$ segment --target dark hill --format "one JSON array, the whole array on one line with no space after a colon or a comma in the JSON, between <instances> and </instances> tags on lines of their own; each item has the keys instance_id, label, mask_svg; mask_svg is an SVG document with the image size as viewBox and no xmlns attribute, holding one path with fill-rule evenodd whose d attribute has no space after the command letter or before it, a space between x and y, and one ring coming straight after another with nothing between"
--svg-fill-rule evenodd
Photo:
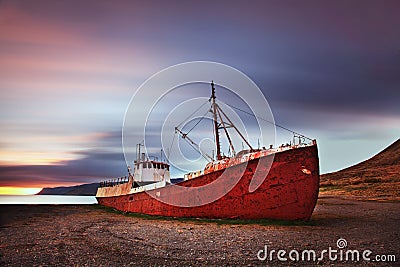
<instances>
[{"instance_id":1,"label":"dark hill","mask_svg":"<svg viewBox=\"0 0 400 267\"><path fill-rule=\"evenodd\" d=\"M95 196L99 183L91 183L89 184L85 184L73 186L65 187L44 188L37 194L39 195L70 195L91 196Z\"/></svg>"},{"instance_id":2,"label":"dark hill","mask_svg":"<svg viewBox=\"0 0 400 267\"><path fill-rule=\"evenodd\" d=\"M389 146L376 155L369 159L353 166L342 170L341 172L352 171L358 170L369 169L378 167L379 168L383 167L399 165L400 163L400 139L399 139L393 143Z\"/></svg>"},{"instance_id":3,"label":"dark hill","mask_svg":"<svg viewBox=\"0 0 400 267\"><path fill-rule=\"evenodd\" d=\"M321 175L321 192L323 193L361 196L369 198L386 199L400 199L400 139L399 139L376 155L369 159L355 165L336 172Z\"/></svg>"},{"instance_id":4,"label":"dark hill","mask_svg":"<svg viewBox=\"0 0 400 267\"><path fill-rule=\"evenodd\" d=\"M91 196L95 196L99 185L99 183L91 183L89 184L85 184L73 186L48 188L44 188L36 195L70 195ZM172 183L177 183L184 180L182 179L184 178L176 178L171 180Z\"/></svg>"}]
</instances>

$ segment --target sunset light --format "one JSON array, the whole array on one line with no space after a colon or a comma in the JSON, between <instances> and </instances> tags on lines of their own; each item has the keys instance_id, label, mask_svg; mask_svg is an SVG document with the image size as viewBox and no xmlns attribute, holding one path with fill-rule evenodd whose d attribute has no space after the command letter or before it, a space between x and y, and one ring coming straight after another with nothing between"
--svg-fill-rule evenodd
<instances>
[{"instance_id":1,"label":"sunset light","mask_svg":"<svg viewBox=\"0 0 400 267\"><path fill-rule=\"evenodd\" d=\"M333 172L369 158L398 139L400 129L398 77L399 47L398 1L370 1L374 3L338 1L330 3L311 1L295 5L288 1L255 1L249 4L239 1L185 1L189 3L157 1L56 1L0 1L0 194L30 194L38 191L38 187L73 185L98 182L105 179L126 175L127 165L134 164L125 160L122 144L122 130L125 112L136 89L150 77L164 68L181 63L200 60L222 63L235 68L250 77L266 98L277 123L318 140L321 173ZM208 95L209 87L195 87L191 85L182 87L180 97L189 99L194 93ZM133 115L132 144L129 149L135 150L136 143L141 141L142 125L134 124L137 118ZM148 100L163 83L146 91L142 102L134 107L135 112L143 112L143 105L153 105ZM221 91L218 96L221 102L233 104L233 98ZM171 106L179 100L166 95L162 99L165 107ZM207 78L219 84L223 76L214 73ZM183 174L176 168L171 168L171 177L180 178ZM285 142L293 138L277 132L277 136ZM160 152L159 146L155 144L148 150ZM160 110L161 115L169 114L170 109ZM167 135L174 136L174 124ZM257 145L257 137L252 145Z\"/></svg>"},{"instance_id":2,"label":"sunset light","mask_svg":"<svg viewBox=\"0 0 400 267\"><path fill-rule=\"evenodd\" d=\"M0 195L32 195L36 194L42 190L42 188L35 188L17 187L0 187Z\"/></svg>"},{"instance_id":3,"label":"sunset light","mask_svg":"<svg viewBox=\"0 0 400 267\"><path fill-rule=\"evenodd\" d=\"M172 266L345 265L350 264L400 266L400 171L400 0L341 0L331 1L309 0L202 1L78 0L0 0L0 266Z\"/></svg>"}]
</instances>

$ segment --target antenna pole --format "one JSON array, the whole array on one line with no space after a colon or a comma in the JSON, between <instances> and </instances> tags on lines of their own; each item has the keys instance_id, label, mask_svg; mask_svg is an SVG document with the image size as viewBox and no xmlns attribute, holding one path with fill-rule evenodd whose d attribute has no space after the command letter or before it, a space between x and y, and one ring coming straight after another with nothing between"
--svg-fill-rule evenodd
<instances>
[{"instance_id":1,"label":"antenna pole","mask_svg":"<svg viewBox=\"0 0 400 267\"><path fill-rule=\"evenodd\" d=\"M221 160L222 159L220 149L220 144L218 128L217 113L217 105L215 101L216 98L215 93L215 89L213 81L211 82L212 92L211 98L212 102L212 108L214 125L216 146L217 156L217 160Z\"/></svg>"}]
</instances>

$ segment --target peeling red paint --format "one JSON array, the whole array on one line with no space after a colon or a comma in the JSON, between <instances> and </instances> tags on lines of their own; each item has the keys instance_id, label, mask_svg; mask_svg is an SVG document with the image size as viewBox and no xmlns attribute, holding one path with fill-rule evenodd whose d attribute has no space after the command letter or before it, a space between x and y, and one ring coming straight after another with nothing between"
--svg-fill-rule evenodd
<instances>
[{"instance_id":1,"label":"peeling red paint","mask_svg":"<svg viewBox=\"0 0 400 267\"><path fill-rule=\"evenodd\" d=\"M108 206L123 211L156 215L178 217L211 218L228 218L257 219L262 218L292 220L308 220L311 216L317 201L319 188L319 163L317 145L291 149L276 153L269 173L265 176L268 165L269 156L251 160L246 164L239 164L220 171L213 172L188 181L180 182L180 186L194 187L207 184L217 179L223 173L232 176L243 174L240 180L225 196L211 203L194 207L185 207L173 206L162 202L144 192L111 197L98 197L98 204ZM168 186L157 190L156 195L169 195L169 197L181 197L173 194L173 189ZM262 179L266 178L254 192L248 192L251 179ZM253 173L259 163L258 172ZM243 168L247 169L243 173Z\"/></svg>"}]
</instances>

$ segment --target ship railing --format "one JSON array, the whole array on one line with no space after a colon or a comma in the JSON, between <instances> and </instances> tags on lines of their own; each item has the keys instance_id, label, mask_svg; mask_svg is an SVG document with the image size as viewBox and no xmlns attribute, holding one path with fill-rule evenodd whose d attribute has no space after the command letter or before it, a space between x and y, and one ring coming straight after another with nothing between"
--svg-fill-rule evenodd
<instances>
[{"instance_id":1,"label":"ship railing","mask_svg":"<svg viewBox=\"0 0 400 267\"><path fill-rule=\"evenodd\" d=\"M204 174L205 173L201 170L197 170L197 171L190 172L184 175L184 180L189 180L200 176Z\"/></svg>"},{"instance_id":2,"label":"ship railing","mask_svg":"<svg viewBox=\"0 0 400 267\"><path fill-rule=\"evenodd\" d=\"M110 179L100 182L100 188L107 187L111 187L116 186L122 184L128 183L129 181L129 177L127 176L121 176L123 177L113 178L115 179Z\"/></svg>"},{"instance_id":3,"label":"ship railing","mask_svg":"<svg viewBox=\"0 0 400 267\"><path fill-rule=\"evenodd\" d=\"M190 172L184 175L184 180L189 180L211 172L220 170L225 169L229 167L255 159L279 152L302 147L306 147L316 145L316 141L315 139L310 142L303 142L298 144L286 143L274 148L271 144L268 149L264 147L260 149L252 151L248 150L244 150L240 152L236 156L231 158L227 157L221 160L212 162L206 165L204 171L196 171Z\"/></svg>"}]
</instances>

